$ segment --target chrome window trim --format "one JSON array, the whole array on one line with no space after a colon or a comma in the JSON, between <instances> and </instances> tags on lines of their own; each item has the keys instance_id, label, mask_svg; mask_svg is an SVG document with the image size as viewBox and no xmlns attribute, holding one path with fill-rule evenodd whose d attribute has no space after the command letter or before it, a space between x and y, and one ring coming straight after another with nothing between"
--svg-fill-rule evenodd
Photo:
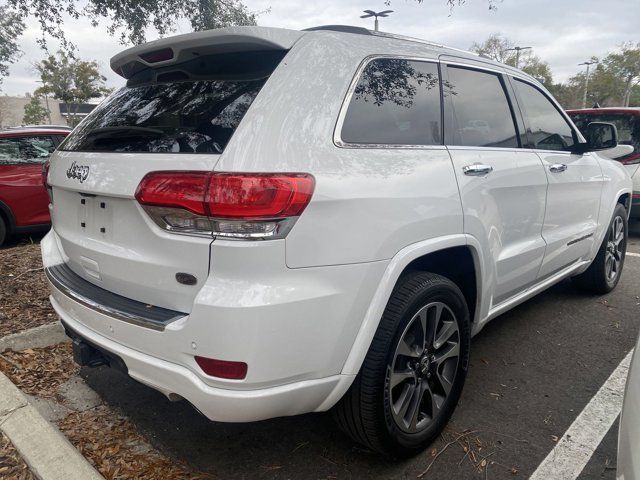
<instances>
[{"instance_id":1,"label":"chrome window trim","mask_svg":"<svg viewBox=\"0 0 640 480\"><path fill-rule=\"evenodd\" d=\"M393 59L431 63L438 65L440 64L439 60L431 58L389 54L376 54L365 57L360 64L350 84L341 106L336 124L334 128L333 141L334 145L340 148L357 149L409 149L444 150L447 148L442 144L437 145L421 144L414 145L398 144L382 144L360 143L352 143L343 141L341 137L342 129L348 108L350 104L355 90L363 72L370 62L379 59ZM440 127L444 132L444 124ZM441 103L441 112L443 107Z\"/></svg>"}]
</instances>

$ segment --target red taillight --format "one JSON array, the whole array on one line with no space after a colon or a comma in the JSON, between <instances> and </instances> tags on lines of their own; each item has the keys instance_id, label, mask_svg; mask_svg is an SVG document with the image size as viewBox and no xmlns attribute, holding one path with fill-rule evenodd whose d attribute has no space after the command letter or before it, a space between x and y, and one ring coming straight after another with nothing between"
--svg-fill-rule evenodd
<instances>
[{"instance_id":1,"label":"red taillight","mask_svg":"<svg viewBox=\"0 0 640 480\"><path fill-rule=\"evenodd\" d=\"M210 213L212 217L245 219L254 218L279 218L299 216L309 202L314 189L314 178L307 174L254 174L214 173L211 178L209 189L209 197L207 202Z\"/></svg>"},{"instance_id":2,"label":"red taillight","mask_svg":"<svg viewBox=\"0 0 640 480\"><path fill-rule=\"evenodd\" d=\"M48 179L48 174L50 166L50 161L48 160L43 164L42 171L42 183L45 188L49 188Z\"/></svg>"},{"instance_id":3,"label":"red taillight","mask_svg":"<svg viewBox=\"0 0 640 480\"><path fill-rule=\"evenodd\" d=\"M640 153L633 153L629 155L618 159L621 163L627 165L640 163Z\"/></svg>"},{"instance_id":4,"label":"red taillight","mask_svg":"<svg viewBox=\"0 0 640 480\"><path fill-rule=\"evenodd\" d=\"M206 358L206 357L195 356L195 360L200 367L207 375L227 379L241 380L246 377L248 367L246 363L242 362L228 361Z\"/></svg>"},{"instance_id":5,"label":"red taillight","mask_svg":"<svg viewBox=\"0 0 640 480\"><path fill-rule=\"evenodd\" d=\"M148 63L155 63L172 59L174 55L172 48L166 48L141 54L139 57Z\"/></svg>"},{"instance_id":6,"label":"red taillight","mask_svg":"<svg viewBox=\"0 0 640 480\"><path fill-rule=\"evenodd\" d=\"M299 173L227 173L168 171L147 173L137 188L136 198L158 225L172 232L249 239L280 238L286 235L309 202L316 184L312 175Z\"/></svg>"},{"instance_id":7,"label":"red taillight","mask_svg":"<svg viewBox=\"0 0 640 480\"><path fill-rule=\"evenodd\" d=\"M150 172L145 176L137 188L135 196L139 203L143 205L184 209L198 215L206 215L204 200L209 182L210 172L170 171Z\"/></svg>"}]
</instances>

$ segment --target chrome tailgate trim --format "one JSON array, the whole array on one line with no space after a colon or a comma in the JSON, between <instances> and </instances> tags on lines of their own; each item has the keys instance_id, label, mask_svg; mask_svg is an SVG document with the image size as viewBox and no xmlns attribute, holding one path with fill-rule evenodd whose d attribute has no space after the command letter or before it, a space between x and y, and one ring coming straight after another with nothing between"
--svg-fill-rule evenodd
<instances>
[{"instance_id":1,"label":"chrome tailgate trim","mask_svg":"<svg viewBox=\"0 0 640 480\"><path fill-rule=\"evenodd\" d=\"M71 270L66 264L61 264L46 268L45 272L52 286L66 296L88 308L113 318L143 327L159 331L163 331L168 324L188 315L187 313L180 312L151 305L121 296L97 286L84 279Z\"/></svg>"}]
</instances>

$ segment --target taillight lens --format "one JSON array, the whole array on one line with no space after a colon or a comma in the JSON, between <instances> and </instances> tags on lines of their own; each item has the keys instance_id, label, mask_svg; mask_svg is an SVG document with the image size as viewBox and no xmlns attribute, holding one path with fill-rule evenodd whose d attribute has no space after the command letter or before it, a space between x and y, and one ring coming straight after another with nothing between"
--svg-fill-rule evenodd
<instances>
[{"instance_id":1,"label":"taillight lens","mask_svg":"<svg viewBox=\"0 0 640 480\"><path fill-rule=\"evenodd\" d=\"M309 202L314 190L314 179L310 174L294 173L226 173L171 171L161 171L148 173L140 183L136 192L136 199L159 226L171 232L243 239L267 239L284 238Z\"/></svg>"},{"instance_id":2,"label":"taillight lens","mask_svg":"<svg viewBox=\"0 0 640 480\"><path fill-rule=\"evenodd\" d=\"M227 361L207 358L199 356L195 356L195 360L200 367L207 375L227 379L240 380L245 378L247 373L248 368L247 364L243 362Z\"/></svg>"},{"instance_id":3,"label":"taillight lens","mask_svg":"<svg viewBox=\"0 0 640 480\"><path fill-rule=\"evenodd\" d=\"M618 159L617 160L626 165L636 164L640 163L640 154L638 153L633 153L631 154L626 156Z\"/></svg>"}]
</instances>

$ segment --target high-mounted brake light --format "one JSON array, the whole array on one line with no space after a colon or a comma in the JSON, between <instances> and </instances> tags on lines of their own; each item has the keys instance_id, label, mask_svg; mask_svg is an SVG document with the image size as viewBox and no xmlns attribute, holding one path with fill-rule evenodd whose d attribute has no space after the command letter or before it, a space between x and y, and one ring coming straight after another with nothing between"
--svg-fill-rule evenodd
<instances>
[{"instance_id":1,"label":"high-mounted brake light","mask_svg":"<svg viewBox=\"0 0 640 480\"><path fill-rule=\"evenodd\" d=\"M136 199L159 226L171 232L243 239L267 239L284 238L311 199L315 184L313 176L301 173L226 173L171 171L160 171L147 174L142 180L136 192Z\"/></svg>"},{"instance_id":2,"label":"high-mounted brake light","mask_svg":"<svg viewBox=\"0 0 640 480\"><path fill-rule=\"evenodd\" d=\"M148 63L155 63L169 60L173 58L174 54L172 48L166 48L157 50L140 54L140 58Z\"/></svg>"}]
</instances>

